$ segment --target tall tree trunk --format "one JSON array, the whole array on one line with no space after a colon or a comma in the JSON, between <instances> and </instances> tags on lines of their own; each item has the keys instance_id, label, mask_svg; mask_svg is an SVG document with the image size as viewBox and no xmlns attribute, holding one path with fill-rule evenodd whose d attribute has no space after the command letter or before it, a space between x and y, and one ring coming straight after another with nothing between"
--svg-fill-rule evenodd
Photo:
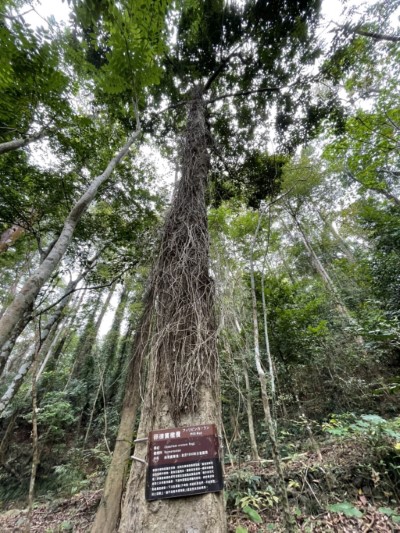
<instances>
[{"instance_id":1,"label":"tall tree trunk","mask_svg":"<svg viewBox=\"0 0 400 533\"><path fill-rule=\"evenodd\" d=\"M246 398L246 407L248 423L250 444L251 450L251 456L252 460L256 461L260 460L255 432L254 423L252 404L253 400L252 397L249 377L247 368L248 362L246 357L244 353L242 353L242 367L243 375L245 380Z\"/></svg>"},{"instance_id":2,"label":"tall tree trunk","mask_svg":"<svg viewBox=\"0 0 400 533\"><path fill-rule=\"evenodd\" d=\"M302 241L309 255L311 263L321 278L326 287L331 294L336 304L336 308L338 312L345 320L349 324L357 327L358 325L356 319L352 317L347 307L341 298L339 291L319 259L306 235L302 226L296 215L289 206L288 210L300 235ZM354 335L355 342L364 350L365 346L364 339L359 335Z\"/></svg>"},{"instance_id":3,"label":"tall tree trunk","mask_svg":"<svg viewBox=\"0 0 400 533\"><path fill-rule=\"evenodd\" d=\"M117 165L126 155L140 132L140 126L138 116L137 117L137 129L129 138L120 151L112 158L104 172L95 178L85 192L73 206L66 219L62 230L56 242L46 257L34 273L27 280L21 290L16 296L0 320L0 350L13 333L17 325L25 314L32 306L42 286L48 281L64 255L72 239L76 226L92 202L99 188L110 176Z\"/></svg>"},{"instance_id":4,"label":"tall tree trunk","mask_svg":"<svg viewBox=\"0 0 400 533\"><path fill-rule=\"evenodd\" d=\"M133 444L133 432L140 400L140 375L145 348L145 344L149 334L147 329L150 325L145 310L134 337L132 354L127 369L127 377L119 427L111 462L109 468L101 501L96 514L95 520L92 526L91 533L113 533L117 527L120 516L122 494L125 487L129 461Z\"/></svg>"},{"instance_id":5,"label":"tall tree trunk","mask_svg":"<svg viewBox=\"0 0 400 533\"><path fill-rule=\"evenodd\" d=\"M94 305L92 312L87 324L81 340L77 347L74 358L74 364L70 375L76 377L80 375L82 368L82 366L86 358L91 356L93 349L101 324L109 306L115 288L114 284L107 295L105 302L102 304L100 312L96 320L94 321L98 308L101 303L101 293L99 293L98 298Z\"/></svg>"},{"instance_id":6,"label":"tall tree trunk","mask_svg":"<svg viewBox=\"0 0 400 533\"><path fill-rule=\"evenodd\" d=\"M0 378L2 375L5 367L11 353L19 336L28 324L32 319L32 304L24 313L14 329L11 335L4 344L0 350Z\"/></svg>"},{"instance_id":7,"label":"tall tree trunk","mask_svg":"<svg viewBox=\"0 0 400 533\"><path fill-rule=\"evenodd\" d=\"M97 361L99 374L99 384L93 401L92 408L84 439L83 446L85 447L89 437L92 423L94 417L98 412L96 409L101 392L102 394L103 402L104 426L104 437L107 444L107 411L106 413L107 405L105 398L106 383L105 383L107 374L111 371L111 367L118 349L118 344L120 333L120 329L128 297L128 292L125 284L121 294L119 303L115 312L112 325L104 340L101 352L97 357Z\"/></svg>"},{"instance_id":8,"label":"tall tree trunk","mask_svg":"<svg viewBox=\"0 0 400 533\"><path fill-rule=\"evenodd\" d=\"M38 359L39 355L38 352L40 348L40 335L37 336L39 337L38 344L38 349L34 357L34 366L32 376L32 388L31 392L32 398L32 458L31 473L28 497L28 517L29 531L31 528L32 516L34 499L35 487L37 471L40 461L39 439L37 413L38 415L37 400L37 395L36 376L38 365Z\"/></svg>"},{"instance_id":9,"label":"tall tree trunk","mask_svg":"<svg viewBox=\"0 0 400 533\"><path fill-rule=\"evenodd\" d=\"M253 246L250 257L250 272L251 290L254 344L254 353L255 363L261 387L261 395L267 432L268 433L272 456L278 479L278 487L280 495L280 502L282 510L284 527L286 532L291 533L295 531L294 521L290 511L285 480L284 477L281 460L277 444L276 431L276 426L271 413L269 397L268 396L268 387L267 378L261 362L257 305L256 291L253 258Z\"/></svg>"},{"instance_id":10,"label":"tall tree trunk","mask_svg":"<svg viewBox=\"0 0 400 533\"><path fill-rule=\"evenodd\" d=\"M349 171L347 171L347 175L351 180L355 181L364 187L369 190L372 190L379 194L384 196L387 199L392 202L398 207L400 206L400 199L390 191L388 189L380 188L376 186L374 187L372 184L366 185L359 179L358 179L356 175Z\"/></svg>"},{"instance_id":11,"label":"tall tree trunk","mask_svg":"<svg viewBox=\"0 0 400 533\"><path fill-rule=\"evenodd\" d=\"M259 456L257 443L254 426L254 422L252 404L252 399L250 383L247 367L248 363L245 350L244 349L241 353L242 370L245 382L246 396L246 409L248 421L251 456L253 460L257 461L261 458ZM240 335L242 329L236 316L234 319L237 331Z\"/></svg>"},{"instance_id":12,"label":"tall tree trunk","mask_svg":"<svg viewBox=\"0 0 400 533\"><path fill-rule=\"evenodd\" d=\"M111 388L115 374L119 364L119 358L121 350L121 327L129 295L129 290L126 282L124 285L117 308L115 312L111 328L104 340L102 349L104 369L104 374L105 378L104 383L104 394L106 402L104 409L106 408Z\"/></svg>"},{"instance_id":13,"label":"tall tree trunk","mask_svg":"<svg viewBox=\"0 0 400 533\"><path fill-rule=\"evenodd\" d=\"M221 434L221 424L215 318L214 313L214 286L208 272L209 262L209 244L205 198L209 164L207 127L205 120L205 107L201 89L197 88L192 91L186 131L183 141L181 178L175 189L173 200L165 222L160 252L152 275L150 296L151 304L151 334L148 345L149 372L145 397L137 437L147 437L150 430L197 424L216 423ZM168 499L149 502L145 501L145 469L143 464L134 461L127 488L119 531L141 533L164 532L204 532L223 533L227 530L222 493L211 493L185 498ZM144 442L138 442L133 455L144 460L147 446Z\"/></svg>"},{"instance_id":14,"label":"tall tree trunk","mask_svg":"<svg viewBox=\"0 0 400 533\"><path fill-rule=\"evenodd\" d=\"M275 374L275 370L271 352L270 347L268 325L268 319L266 302L265 295L265 275L263 270L261 277L261 288L262 304L263 316L264 336L267 359L271 393L271 404L273 416L274 420L276 420L276 393Z\"/></svg>"},{"instance_id":15,"label":"tall tree trunk","mask_svg":"<svg viewBox=\"0 0 400 533\"><path fill-rule=\"evenodd\" d=\"M41 364L37 374L37 381L39 381L42 374L53 357L58 358L64 346L73 324L77 317L77 313L84 296L84 290L81 290L79 295L75 299L68 311L68 315L67 317L60 326L48 350L44 359Z\"/></svg>"},{"instance_id":16,"label":"tall tree trunk","mask_svg":"<svg viewBox=\"0 0 400 533\"><path fill-rule=\"evenodd\" d=\"M344 254L349 262L354 264L357 261L353 253L348 244L336 228L332 220L329 220L322 214L321 210L317 209L318 214L321 220L330 233L331 233L338 243L340 249Z\"/></svg>"},{"instance_id":17,"label":"tall tree trunk","mask_svg":"<svg viewBox=\"0 0 400 533\"><path fill-rule=\"evenodd\" d=\"M71 372L71 376L79 377L86 386L86 391L84 403L78 421L78 425L76 434L79 436L81 427L86 425L87 411L91 398L93 387L93 376L94 367L90 367L95 354L96 342L102 321L109 307L111 299L115 289L115 283L109 291L105 301L102 305L100 312L93 327L89 328L88 333L79 351L75 361L74 366ZM88 422L89 430L93 417L94 412L92 408ZM98 387L95 400L96 403L100 390ZM100 370L98 379L102 380L102 374ZM87 439L90 434L86 431ZM96 357L100 356L97 353Z\"/></svg>"},{"instance_id":18,"label":"tall tree trunk","mask_svg":"<svg viewBox=\"0 0 400 533\"><path fill-rule=\"evenodd\" d=\"M112 374L109 384L108 390L106 392L106 399L107 403L111 402L115 405L121 403L121 398L123 395L126 388L124 376L127 373L123 370L128 368L127 361L127 355L130 351L132 347L132 336L135 329L135 324L137 321L137 317L131 317L128 321L127 329L125 335L122 337L119 348L119 352L117 356L116 368Z\"/></svg>"},{"instance_id":19,"label":"tall tree trunk","mask_svg":"<svg viewBox=\"0 0 400 533\"><path fill-rule=\"evenodd\" d=\"M341 298L338 290L314 250L297 216L289 207L288 210L297 229L301 239L309 255L311 263L315 270L319 275L328 290L332 295L335 301L338 312L345 317L351 322L353 320L347 308Z\"/></svg>"},{"instance_id":20,"label":"tall tree trunk","mask_svg":"<svg viewBox=\"0 0 400 533\"><path fill-rule=\"evenodd\" d=\"M50 336L61 320L63 313L69 302L71 297L71 292L79 283L88 271L88 270L69 283L65 291L66 297L62 299L57 309L52 316L41 330L37 346L35 345L28 351L22 361L19 369L6 391L0 399L0 415L1 415L17 393L32 365L34 360L38 366L39 362L39 358L44 352L45 356L51 345L51 340Z\"/></svg>"}]
</instances>

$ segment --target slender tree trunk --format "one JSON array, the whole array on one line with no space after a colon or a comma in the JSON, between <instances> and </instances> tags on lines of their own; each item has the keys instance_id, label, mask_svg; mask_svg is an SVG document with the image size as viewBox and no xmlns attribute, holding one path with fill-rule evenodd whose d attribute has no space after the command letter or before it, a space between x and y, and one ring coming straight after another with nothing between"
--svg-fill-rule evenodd
<instances>
[{"instance_id":1,"label":"slender tree trunk","mask_svg":"<svg viewBox=\"0 0 400 533\"><path fill-rule=\"evenodd\" d=\"M252 399L250 383L249 377L247 369L248 363L244 349L241 354L242 370L245 382L246 396L246 409L248 421L249 431L249 435L251 451L251 456L253 460L257 461L261 458L259 456L257 443L254 426L254 422L252 406ZM236 316L235 321L236 328L239 334L241 333L241 327Z\"/></svg>"},{"instance_id":2,"label":"slender tree trunk","mask_svg":"<svg viewBox=\"0 0 400 533\"><path fill-rule=\"evenodd\" d=\"M289 211L300 235L302 241L307 251L311 261L311 263L314 267L316 271L320 276L326 287L333 297L336 304L336 308L339 313L349 325L358 326L357 321L351 315L347 307L341 298L339 291L322 264L315 252L310 242L307 237L301 224L297 217L289 207ZM355 342L364 350L365 346L364 339L359 335L354 335Z\"/></svg>"},{"instance_id":3,"label":"slender tree trunk","mask_svg":"<svg viewBox=\"0 0 400 533\"><path fill-rule=\"evenodd\" d=\"M323 215L320 210L317 210L320 218L323 223L339 244L339 248L344 254L349 262L354 264L357 261L352 251L347 243L336 228L333 222L326 219Z\"/></svg>"},{"instance_id":4,"label":"slender tree trunk","mask_svg":"<svg viewBox=\"0 0 400 533\"><path fill-rule=\"evenodd\" d=\"M102 305L100 312L94 324L93 322L99 306L101 303L101 292L98 296L98 299L95 303L94 307L84 332L82 342L80 342L77 348L74 359L74 364L70 375L76 377L80 375L82 368L82 366L86 358L91 356L101 323L109 306L112 295L115 289L115 285L113 285L107 296L105 301Z\"/></svg>"},{"instance_id":5,"label":"slender tree trunk","mask_svg":"<svg viewBox=\"0 0 400 533\"><path fill-rule=\"evenodd\" d=\"M37 404L36 374L38 367L38 361L40 345L40 332L38 335L38 348L34 358L34 365L32 377L32 388L31 392L32 398L32 463L28 499L28 518L29 529L30 531L32 515L34 498L34 492L36 479L37 469L40 462L39 440L37 414L38 413Z\"/></svg>"},{"instance_id":6,"label":"slender tree trunk","mask_svg":"<svg viewBox=\"0 0 400 533\"><path fill-rule=\"evenodd\" d=\"M21 290L16 296L0 320L0 350L13 333L17 325L25 314L32 306L42 286L48 281L64 255L72 239L76 226L88 208L95 197L99 188L110 176L117 165L126 155L140 132L140 127L138 117L137 118L137 129L129 138L124 146L112 159L103 173L96 177L86 191L75 204L66 218L63 228L56 242L46 257L35 272L28 278Z\"/></svg>"},{"instance_id":7,"label":"slender tree trunk","mask_svg":"<svg viewBox=\"0 0 400 533\"><path fill-rule=\"evenodd\" d=\"M265 276L263 271L261 278L261 287L262 303L263 317L264 335L266 351L271 392L271 406L274 420L276 420L276 392L275 375L275 371L271 352L270 347L268 325L268 319L266 302L265 297Z\"/></svg>"},{"instance_id":8,"label":"slender tree trunk","mask_svg":"<svg viewBox=\"0 0 400 533\"><path fill-rule=\"evenodd\" d=\"M332 295L335 301L338 312L352 323L353 319L341 298L338 290L324 267L319 259L306 235L302 226L295 213L290 209L288 209L297 229L301 239L307 251L314 268L319 275L328 290Z\"/></svg>"},{"instance_id":9,"label":"slender tree trunk","mask_svg":"<svg viewBox=\"0 0 400 533\"><path fill-rule=\"evenodd\" d=\"M108 401L111 388L116 370L119 364L119 358L121 350L121 327L129 295L129 291L125 283L120 298L113 320L111 328L106 337L102 348L104 368L104 374L105 378L104 383L104 394L107 401ZM106 403L103 407L106 408Z\"/></svg>"},{"instance_id":10,"label":"slender tree trunk","mask_svg":"<svg viewBox=\"0 0 400 533\"><path fill-rule=\"evenodd\" d=\"M268 396L268 384L266 375L261 362L257 305L256 291L253 260L254 244L253 243L250 256L250 270L251 292L253 324L254 348L254 353L255 363L261 387L261 395L265 419L266 427L268 433L272 456L278 479L280 498L280 502L282 510L284 527L286 532L291 533L295 531L295 524L290 510L286 487L281 460L277 444L275 424L271 413L270 402Z\"/></svg>"},{"instance_id":11,"label":"slender tree trunk","mask_svg":"<svg viewBox=\"0 0 400 533\"><path fill-rule=\"evenodd\" d=\"M76 315L79 308L84 295L83 289L80 294L71 305L71 307L68 312L68 317L61 323L55 336L41 364L37 374L37 381L39 381L41 376L49 362L56 353L60 354L63 348L67 338L69 330L73 323L76 319ZM73 300L71 298L69 301Z\"/></svg>"},{"instance_id":12,"label":"slender tree trunk","mask_svg":"<svg viewBox=\"0 0 400 533\"><path fill-rule=\"evenodd\" d=\"M127 369L127 355L130 351L132 347L132 337L135 327L136 317L131 317L128 322L127 330L120 343L116 366L109 383L109 386L106 392L106 399L107 403L120 404L121 402L121 392L123 394L126 387L125 386L126 379L123 378L125 374L124 369Z\"/></svg>"},{"instance_id":13,"label":"slender tree trunk","mask_svg":"<svg viewBox=\"0 0 400 533\"><path fill-rule=\"evenodd\" d=\"M146 339L149 333L147 329L149 325L145 312L136 332L133 344L133 349L127 370L127 377L119 427L111 463L108 470L103 495L90 533L113 533L117 527L120 516L122 494L125 487L130 455L133 444L133 432L140 400L140 375Z\"/></svg>"},{"instance_id":14,"label":"slender tree trunk","mask_svg":"<svg viewBox=\"0 0 400 533\"><path fill-rule=\"evenodd\" d=\"M379 194L384 196L387 199L392 202L397 206L399 207L400 205L400 199L390 191L386 189L382 189L378 187L375 187L371 185L366 186L361 180L356 177L356 175L351 172L348 171L347 174L350 179L357 182L358 183L367 189L372 190Z\"/></svg>"},{"instance_id":15,"label":"slender tree trunk","mask_svg":"<svg viewBox=\"0 0 400 533\"><path fill-rule=\"evenodd\" d=\"M209 261L208 253L209 245L205 196L209 164L207 127L205 121L205 106L200 89L196 88L192 93L185 137L183 142L181 178L175 190L173 201L165 222L160 252L151 278L151 312L152 328L149 340L149 371L146 390L137 437L147 437L149 432L153 429L215 423L221 432L221 424L215 318L213 309L214 287L208 273ZM226 533L226 521L222 493L211 493L185 498L168 499L149 502L145 501L145 468L143 464L133 461L119 529L120 533L199 532ZM142 442L138 442L133 455L144 460L147 446Z\"/></svg>"},{"instance_id":16,"label":"slender tree trunk","mask_svg":"<svg viewBox=\"0 0 400 533\"><path fill-rule=\"evenodd\" d=\"M84 427L87 414L87 410L91 397L93 382L93 375L92 368L89 373L85 367L85 362L88 362L93 357L96 346L96 342L101 324L109 307L111 299L115 289L115 283L109 291L105 301L102 305L101 309L94 326L90 328L81 348L79 350L73 368L71 372L71 376L79 377L86 385L86 397L85 402L78 420L77 432L76 433L79 438L82 423ZM93 418L94 410L93 403L92 406L91 412L88 423L89 429ZM101 389L99 387L95 396L95 402L96 402ZM86 434L85 443L89 435L90 434L86 430ZM99 375L99 379L102 380L102 373L100 370Z\"/></svg>"},{"instance_id":17,"label":"slender tree trunk","mask_svg":"<svg viewBox=\"0 0 400 533\"><path fill-rule=\"evenodd\" d=\"M105 377L114 358L117 350L121 324L128 296L126 286L124 286L118 306L115 313L112 326L105 339L100 355L97 356L97 360L99 373L99 383L93 402L88 424L87 425L83 446L85 447L89 437L92 423L100 393L102 393L103 401L104 416L106 422L106 410L107 406L105 402ZM109 297L103 309L106 311L112 296L112 291L110 291ZM104 313L99 324L99 328L104 315Z\"/></svg>"},{"instance_id":18,"label":"slender tree trunk","mask_svg":"<svg viewBox=\"0 0 400 533\"><path fill-rule=\"evenodd\" d=\"M243 352L242 354L242 367L243 375L245 380L246 396L246 408L248 421L249 433L251 452L251 456L252 460L256 461L260 460L255 432L254 426L254 422L252 406L252 399L250 383L247 368L248 362Z\"/></svg>"},{"instance_id":19,"label":"slender tree trunk","mask_svg":"<svg viewBox=\"0 0 400 533\"><path fill-rule=\"evenodd\" d=\"M70 297L67 297L62 300L57 309L44 327L40 330L39 346L34 346L29 350L27 352L21 363L20 367L17 373L14 377L7 390L0 399L0 415L1 415L15 396L20 388L25 378L31 367L34 360L39 364L39 356L44 353L46 357L47 349L50 349L51 341L50 335L54 331L61 319L64 310L69 303ZM65 290L65 294L69 294L72 289L74 289L84 276L86 272L79 276L76 280L70 282Z\"/></svg>"}]
</instances>

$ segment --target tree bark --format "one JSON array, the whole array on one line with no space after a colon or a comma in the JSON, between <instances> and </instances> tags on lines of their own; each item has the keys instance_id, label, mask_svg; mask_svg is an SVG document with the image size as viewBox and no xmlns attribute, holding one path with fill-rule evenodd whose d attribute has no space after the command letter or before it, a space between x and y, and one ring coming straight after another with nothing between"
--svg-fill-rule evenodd
<instances>
[{"instance_id":1,"label":"tree bark","mask_svg":"<svg viewBox=\"0 0 400 533\"><path fill-rule=\"evenodd\" d=\"M109 468L101 501L96 514L95 520L92 526L91 533L113 533L117 527L121 511L121 500L126 481L126 477L133 441L133 431L140 399L140 375L143 357L145 340L149 334L146 328L149 324L145 312L135 334L132 353L127 370L127 377L119 427L111 463Z\"/></svg>"},{"instance_id":2,"label":"tree bark","mask_svg":"<svg viewBox=\"0 0 400 533\"><path fill-rule=\"evenodd\" d=\"M316 254L304 231L302 226L295 213L289 208L289 212L297 229L301 239L309 255L312 265L335 300L337 309L341 315L352 321L353 320L347 308L343 302L335 285Z\"/></svg>"},{"instance_id":3,"label":"tree bark","mask_svg":"<svg viewBox=\"0 0 400 533\"><path fill-rule=\"evenodd\" d=\"M343 29L347 32L367 37L371 38L375 40L382 41L394 42L395 43L400 42L400 36L384 34L367 30L362 28L361 26L352 26L349 24L346 24L338 26Z\"/></svg>"},{"instance_id":4,"label":"tree bark","mask_svg":"<svg viewBox=\"0 0 400 533\"><path fill-rule=\"evenodd\" d=\"M96 177L86 191L75 204L68 215L65 221L64 226L56 242L47 256L43 261L38 268L28 279L21 290L16 296L0 320L0 350L10 337L14 330L26 311L32 306L41 288L49 279L60 262L72 239L76 226L92 202L100 186L108 179L119 162L125 157L133 143L139 135L140 131L140 126L138 116L137 117L137 129L129 138L123 147L112 159L103 173Z\"/></svg>"},{"instance_id":5,"label":"tree bark","mask_svg":"<svg viewBox=\"0 0 400 533\"><path fill-rule=\"evenodd\" d=\"M328 219L322 214L320 210L317 210L320 218L323 223L328 230L333 236L339 244L339 248L344 254L349 262L353 264L357 261L350 247L342 236L336 228L333 221Z\"/></svg>"},{"instance_id":6,"label":"tree bark","mask_svg":"<svg viewBox=\"0 0 400 533\"><path fill-rule=\"evenodd\" d=\"M252 400L250 382L247 367L248 362L246 357L244 349L241 354L242 370L245 382L246 396L246 407L248 422L251 453L252 460L258 461L260 458L259 456L257 443L254 426L254 422L252 406ZM241 333L242 329L236 316L235 321L236 328L239 334Z\"/></svg>"},{"instance_id":7,"label":"tree bark","mask_svg":"<svg viewBox=\"0 0 400 533\"><path fill-rule=\"evenodd\" d=\"M3 232L0 238L0 253L6 252L9 247L21 237L26 233L24 228L18 225L14 224L12 227Z\"/></svg>"},{"instance_id":8,"label":"tree bark","mask_svg":"<svg viewBox=\"0 0 400 533\"><path fill-rule=\"evenodd\" d=\"M32 397L32 458L31 473L28 497L28 518L29 530L31 529L31 525L33 508L35 488L37 470L40 463L39 437L38 430L38 424L37 413L38 415L37 398L36 375L38 364L38 353L36 353L34 357L34 367L32 377L32 389L31 393ZM38 346L40 349L40 340L38 340Z\"/></svg>"},{"instance_id":9,"label":"tree bark","mask_svg":"<svg viewBox=\"0 0 400 533\"><path fill-rule=\"evenodd\" d=\"M38 132L24 138L16 139L6 142L0 144L0 155L5 153L19 149L29 144L46 136L48 129L44 128Z\"/></svg>"},{"instance_id":10,"label":"tree bark","mask_svg":"<svg viewBox=\"0 0 400 533\"><path fill-rule=\"evenodd\" d=\"M101 303L101 292L99 295L99 299L95 304L92 316L89 320L86 328L85 329L83 341L77 348L75 355L74 365L70 375L78 377L80 374L85 358L91 356L94 346L101 324L109 306L113 294L115 289L115 285L113 285L108 293L105 301L102 305L100 312L94 324L93 324L95 315L97 311L98 307Z\"/></svg>"},{"instance_id":11,"label":"tree bark","mask_svg":"<svg viewBox=\"0 0 400 533\"><path fill-rule=\"evenodd\" d=\"M245 381L246 395L246 407L248 423L251 452L251 456L252 460L256 461L260 460L255 432L252 405L252 399L250 383L247 368L248 363L243 352L242 357L242 369Z\"/></svg>"},{"instance_id":12,"label":"tree bark","mask_svg":"<svg viewBox=\"0 0 400 533\"><path fill-rule=\"evenodd\" d=\"M280 503L282 510L284 527L286 532L290 533L294 533L295 529L295 525L290 510L285 480L284 477L281 460L277 444L275 424L271 412L268 394L268 385L266 375L261 362L257 305L253 258L253 253L254 243L253 245L250 257L250 270L251 292L254 342L254 357L261 388L261 395L267 432L268 433L274 465L277 473L280 497Z\"/></svg>"},{"instance_id":13,"label":"tree bark","mask_svg":"<svg viewBox=\"0 0 400 533\"><path fill-rule=\"evenodd\" d=\"M37 366L39 363L39 357L44 351L45 355L50 348L51 344L49 337L51 333L55 330L62 317L64 309L67 307L71 296L63 299L51 318L41 330L37 346L35 345L28 351L23 359L19 369L6 391L0 399L0 417L4 412L4 411L16 395L32 365L33 361L35 360ZM72 294L71 289L75 288L87 272L86 271L68 284L65 292Z\"/></svg>"},{"instance_id":14,"label":"tree bark","mask_svg":"<svg viewBox=\"0 0 400 533\"><path fill-rule=\"evenodd\" d=\"M192 92L185 136L183 141L181 177L165 222L160 252L152 274L150 295L151 307L151 337L148 344L149 373L138 433L139 438L146 437L151 430L179 426L216 423L221 434L221 424L218 369L216 346L216 328L213 305L214 299L214 285L208 274L209 260L208 251L209 247L205 195L209 164L207 127L205 121L205 106L200 88L196 88ZM145 497L145 469L143 464L133 461L119 529L120 533L158 533L162 531L181 533L226 533L226 522L222 493L211 493L185 498L177 498L146 502ZM147 446L142 442L138 442L133 455L144 460Z\"/></svg>"},{"instance_id":15,"label":"tree bark","mask_svg":"<svg viewBox=\"0 0 400 533\"><path fill-rule=\"evenodd\" d=\"M1 348L0 353L0 377L1 377L5 368L7 362L12 351L19 336L24 330L27 325L32 319L32 305L23 315L16 325L11 335Z\"/></svg>"}]
</instances>

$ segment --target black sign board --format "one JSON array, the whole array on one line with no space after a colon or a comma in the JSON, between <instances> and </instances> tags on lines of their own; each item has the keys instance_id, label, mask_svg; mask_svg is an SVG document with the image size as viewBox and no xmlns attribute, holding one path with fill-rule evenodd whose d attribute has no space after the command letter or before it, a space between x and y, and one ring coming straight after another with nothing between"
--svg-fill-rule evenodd
<instances>
[{"instance_id":1,"label":"black sign board","mask_svg":"<svg viewBox=\"0 0 400 533\"><path fill-rule=\"evenodd\" d=\"M154 500L181 497L211 492L217 492L223 490L223 479L221 463L219 456L219 442L216 425L201 425L196 426L150 431L148 442L148 462L146 484L146 500Z\"/></svg>"}]
</instances>

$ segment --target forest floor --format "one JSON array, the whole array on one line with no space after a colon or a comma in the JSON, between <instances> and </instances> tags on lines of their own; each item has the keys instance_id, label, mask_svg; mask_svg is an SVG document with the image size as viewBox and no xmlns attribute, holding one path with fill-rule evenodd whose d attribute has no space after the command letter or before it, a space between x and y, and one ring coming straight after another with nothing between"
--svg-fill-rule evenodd
<instances>
[{"instance_id":1,"label":"forest floor","mask_svg":"<svg viewBox=\"0 0 400 533\"><path fill-rule=\"evenodd\" d=\"M388 471L381 458L376 458L376 450L370 450L354 441L342 441L321 447L322 463L315 452L310 452L294 455L284 463L286 481L289 488L290 503L299 533L350 533L354 532L369 533L385 533L400 532L400 517L397 487L387 475ZM258 462L248 462L226 467L226 494L228 506L228 533L262 533L283 531L273 487L275 486L275 471L270 461ZM20 532L59 533L65 532L82 533L89 532L101 495L101 490L87 490L68 498L55 500L49 503L36 503L29 520L27 511L10 502L0 514L0 533ZM246 505L255 510L251 520L245 511Z\"/></svg>"},{"instance_id":2,"label":"forest floor","mask_svg":"<svg viewBox=\"0 0 400 533\"><path fill-rule=\"evenodd\" d=\"M90 527L95 515L96 509L101 497L101 491L85 491L70 499L60 500L50 504L44 504L36 506L32 513L29 531L37 533L86 533L90 531ZM371 503L357 505L359 509L365 514L359 519L347 517L341 513L332 513L328 512L315 515L297 517L296 520L299 531L309 533L351 533L355 532L368 533L390 533L400 531L400 526L392 523L389 517L384 515ZM250 520L246 520L243 513L234 512L228 515L229 532L235 532L237 527L247 528L248 533L275 532L283 531L278 518L271 513L260 513L264 520L265 524L256 524ZM13 509L0 514L0 533L17 533L27 532L28 518L26 509Z\"/></svg>"}]
</instances>

